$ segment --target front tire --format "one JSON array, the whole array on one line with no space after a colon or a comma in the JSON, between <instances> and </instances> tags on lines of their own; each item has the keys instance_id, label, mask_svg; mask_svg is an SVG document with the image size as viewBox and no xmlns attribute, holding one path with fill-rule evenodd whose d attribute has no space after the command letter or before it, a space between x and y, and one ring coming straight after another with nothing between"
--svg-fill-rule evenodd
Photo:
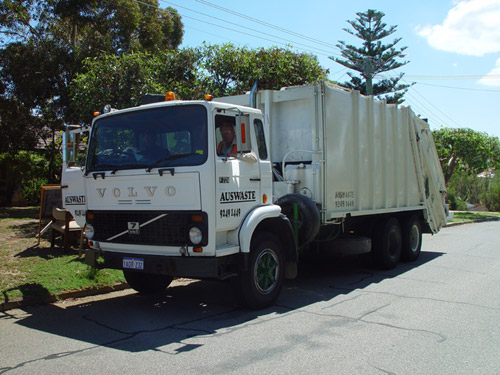
<instances>
[{"instance_id":1,"label":"front tire","mask_svg":"<svg viewBox=\"0 0 500 375\"><path fill-rule=\"evenodd\" d=\"M261 233L256 235L251 244L251 249L249 257L248 267L240 272L239 279L239 289L241 302L247 307L251 309L260 309L268 307L274 304L279 295L283 283L284 275L284 264L283 255L280 242L275 236L269 233Z\"/></svg>"},{"instance_id":2,"label":"front tire","mask_svg":"<svg viewBox=\"0 0 500 375\"><path fill-rule=\"evenodd\" d=\"M170 275L151 274L135 271L127 270L123 270L124 276L127 282L131 288L142 294L149 294L158 293L163 291L169 286L173 279Z\"/></svg>"}]
</instances>

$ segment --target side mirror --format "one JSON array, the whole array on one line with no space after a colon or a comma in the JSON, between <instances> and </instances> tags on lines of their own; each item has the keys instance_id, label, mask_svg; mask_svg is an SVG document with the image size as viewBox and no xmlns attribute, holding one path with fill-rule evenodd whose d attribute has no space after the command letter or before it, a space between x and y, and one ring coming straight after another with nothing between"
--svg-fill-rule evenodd
<instances>
[{"instance_id":1,"label":"side mirror","mask_svg":"<svg viewBox=\"0 0 500 375\"><path fill-rule=\"evenodd\" d=\"M82 137L82 133L88 132L88 128L84 128L78 125L69 125L66 129L63 134L63 164L67 167L73 166L82 160L82 155L79 155L79 144Z\"/></svg>"}]
</instances>

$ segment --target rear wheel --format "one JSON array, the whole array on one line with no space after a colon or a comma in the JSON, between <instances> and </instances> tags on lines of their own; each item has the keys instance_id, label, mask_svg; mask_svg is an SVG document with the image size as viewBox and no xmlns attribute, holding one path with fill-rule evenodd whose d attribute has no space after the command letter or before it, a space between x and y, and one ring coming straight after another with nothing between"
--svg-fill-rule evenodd
<instances>
[{"instance_id":1,"label":"rear wheel","mask_svg":"<svg viewBox=\"0 0 500 375\"><path fill-rule=\"evenodd\" d=\"M402 251L401 256L402 260L407 261L415 261L419 256L421 251L422 239L422 233L420 221L418 217L414 215L404 222L402 230Z\"/></svg>"},{"instance_id":2,"label":"rear wheel","mask_svg":"<svg viewBox=\"0 0 500 375\"><path fill-rule=\"evenodd\" d=\"M124 276L127 282L131 288L142 294L149 294L161 292L165 290L169 286L173 279L174 278L168 275L151 274L128 270L123 270Z\"/></svg>"},{"instance_id":3,"label":"rear wheel","mask_svg":"<svg viewBox=\"0 0 500 375\"><path fill-rule=\"evenodd\" d=\"M400 224L396 218L391 218L377 225L372 239L372 258L377 266L384 269L391 269L397 266L401 257L402 239Z\"/></svg>"},{"instance_id":4,"label":"rear wheel","mask_svg":"<svg viewBox=\"0 0 500 375\"><path fill-rule=\"evenodd\" d=\"M248 265L247 269L241 271L239 276L240 298L243 304L247 307L253 309L260 309L273 305L279 294L283 283L284 275L284 264L282 251L280 243L276 237L269 233L262 233L257 235L252 241Z\"/></svg>"}]
</instances>

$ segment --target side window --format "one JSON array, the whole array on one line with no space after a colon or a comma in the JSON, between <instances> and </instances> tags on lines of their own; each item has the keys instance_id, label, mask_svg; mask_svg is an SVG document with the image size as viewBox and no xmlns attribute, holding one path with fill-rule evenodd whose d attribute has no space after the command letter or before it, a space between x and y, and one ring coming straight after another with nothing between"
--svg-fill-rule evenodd
<instances>
[{"instance_id":1,"label":"side window","mask_svg":"<svg viewBox=\"0 0 500 375\"><path fill-rule=\"evenodd\" d=\"M235 118L232 116L216 115L215 119L216 129L216 152L218 156L233 156L237 151L237 142L235 128Z\"/></svg>"},{"instance_id":2,"label":"side window","mask_svg":"<svg viewBox=\"0 0 500 375\"><path fill-rule=\"evenodd\" d=\"M260 159L264 159L263 160L268 158L267 150L265 138L263 125L261 120L259 119L255 119L254 122L254 128L256 136L259 155Z\"/></svg>"}]
</instances>

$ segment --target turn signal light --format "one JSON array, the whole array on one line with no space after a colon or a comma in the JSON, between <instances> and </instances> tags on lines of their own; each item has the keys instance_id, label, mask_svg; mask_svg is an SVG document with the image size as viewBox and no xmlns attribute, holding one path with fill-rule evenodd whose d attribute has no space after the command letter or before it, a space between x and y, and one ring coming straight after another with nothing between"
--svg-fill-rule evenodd
<instances>
[{"instance_id":1,"label":"turn signal light","mask_svg":"<svg viewBox=\"0 0 500 375\"><path fill-rule=\"evenodd\" d=\"M201 222L203 221L203 217L200 215L193 215L191 218L192 221L195 222Z\"/></svg>"},{"instance_id":2,"label":"turn signal light","mask_svg":"<svg viewBox=\"0 0 500 375\"><path fill-rule=\"evenodd\" d=\"M201 253L203 250L203 248L199 247L195 247L194 249L193 247L193 252L197 253Z\"/></svg>"},{"instance_id":3,"label":"turn signal light","mask_svg":"<svg viewBox=\"0 0 500 375\"><path fill-rule=\"evenodd\" d=\"M243 123L241 123L241 139L242 143L246 143L246 139L245 124Z\"/></svg>"},{"instance_id":4,"label":"turn signal light","mask_svg":"<svg viewBox=\"0 0 500 375\"><path fill-rule=\"evenodd\" d=\"M262 199L263 203L267 203L267 199L268 199L266 194L263 194L263 198Z\"/></svg>"}]
</instances>

